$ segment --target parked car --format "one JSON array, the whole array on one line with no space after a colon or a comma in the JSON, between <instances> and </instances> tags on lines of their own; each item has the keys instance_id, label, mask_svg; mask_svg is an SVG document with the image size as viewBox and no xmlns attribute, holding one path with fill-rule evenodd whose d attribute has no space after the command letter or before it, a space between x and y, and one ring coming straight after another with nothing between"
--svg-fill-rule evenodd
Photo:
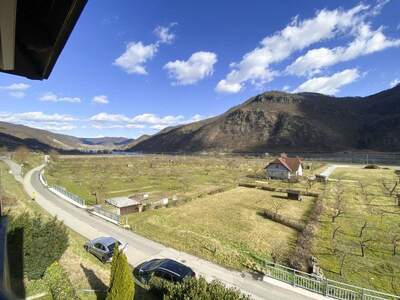
<instances>
[{"instance_id":1,"label":"parked car","mask_svg":"<svg viewBox=\"0 0 400 300\"><path fill-rule=\"evenodd\" d=\"M171 259L154 259L149 261L148 261L141 264L135 268L133 274L135 278L143 284L147 284L152 276L156 276L169 281L174 282L180 282L187 278L191 277L195 277L195 272L189 267L179 262L175 261Z\"/></svg>"},{"instance_id":2,"label":"parked car","mask_svg":"<svg viewBox=\"0 0 400 300\"><path fill-rule=\"evenodd\" d=\"M118 248L121 244L119 241L111 237L100 237L87 242L86 242L84 246L85 250L93 254L94 255L104 263L109 262L111 259L113 255L114 249L117 244Z\"/></svg>"}]
</instances>

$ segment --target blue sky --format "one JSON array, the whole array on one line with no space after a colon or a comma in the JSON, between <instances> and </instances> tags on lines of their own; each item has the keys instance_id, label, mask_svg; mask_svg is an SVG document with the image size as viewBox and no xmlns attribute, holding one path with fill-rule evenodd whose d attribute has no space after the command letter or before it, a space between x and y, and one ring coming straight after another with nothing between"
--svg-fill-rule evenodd
<instances>
[{"instance_id":1,"label":"blue sky","mask_svg":"<svg viewBox=\"0 0 400 300\"><path fill-rule=\"evenodd\" d=\"M400 0L383 1L269 1L260 0L242 1L163 1L118 1L96 0L88 3L76 26L49 79L44 81L33 81L5 74L0 74L0 120L23 124L71 135L91 137L104 136L117 136L136 137L146 133L153 134L164 127L193 121L219 114L255 95L268 90L285 90L289 92L313 91L340 96L354 95L363 96L388 88L400 82Z\"/></svg>"}]
</instances>

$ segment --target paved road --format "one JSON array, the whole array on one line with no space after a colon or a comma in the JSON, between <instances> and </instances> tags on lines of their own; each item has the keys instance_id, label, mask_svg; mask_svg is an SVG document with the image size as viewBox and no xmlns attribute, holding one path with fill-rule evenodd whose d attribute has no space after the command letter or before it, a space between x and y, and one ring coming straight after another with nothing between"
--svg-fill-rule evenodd
<instances>
[{"instance_id":1,"label":"paved road","mask_svg":"<svg viewBox=\"0 0 400 300\"><path fill-rule=\"evenodd\" d=\"M350 167L349 165L339 164L330 164L324 171L320 173L320 176L323 176L327 178L338 168L345 167Z\"/></svg>"},{"instance_id":2,"label":"paved road","mask_svg":"<svg viewBox=\"0 0 400 300\"><path fill-rule=\"evenodd\" d=\"M264 281L253 279L250 274L229 270L217 265L194 256L164 246L160 244L147 239L130 231L120 228L108 222L96 217L92 216L82 209L80 209L68 203L49 191L42 184L39 179L40 166L27 173L23 181L24 188L30 196L35 191L37 203L51 214L56 216L65 223L65 225L89 239L101 236L112 236L124 243L128 243L128 248L126 253L130 264L136 265L146 260L165 257L174 259L182 262L189 266L199 275L203 276L208 280L217 279L223 282L227 285L236 287L256 299L279 300L291 300L326 299L325 297L297 288L291 286L269 278ZM5 161L14 171L17 171L16 166L6 158ZM19 174L14 173L18 178Z\"/></svg>"}]
</instances>

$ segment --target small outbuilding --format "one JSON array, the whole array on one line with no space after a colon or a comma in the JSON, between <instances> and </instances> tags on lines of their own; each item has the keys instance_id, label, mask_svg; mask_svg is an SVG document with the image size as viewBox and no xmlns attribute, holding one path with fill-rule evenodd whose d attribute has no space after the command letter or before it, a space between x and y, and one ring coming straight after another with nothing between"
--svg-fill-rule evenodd
<instances>
[{"instance_id":1,"label":"small outbuilding","mask_svg":"<svg viewBox=\"0 0 400 300\"><path fill-rule=\"evenodd\" d=\"M131 213L140 212L141 212L142 208L142 204L138 201L137 200L126 197L116 197L108 199L105 202L117 208L117 213L120 215L126 215Z\"/></svg>"},{"instance_id":2,"label":"small outbuilding","mask_svg":"<svg viewBox=\"0 0 400 300\"><path fill-rule=\"evenodd\" d=\"M290 179L294 177L299 177L303 175L302 161L299 157L293 158L288 157L286 154L281 154L280 157L270 162L265 168L266 172L266 177L274 179Z\"/></svg>"},{"instance_id":3,"label":"small outbuilding","mask_svg":"<svg viewBox=\"0 0 400 300\"><path fill-rule=\"evenodd\" d=\"M300 201L302 200L300 191L292 190L288 190L287 193L287 199L291 200L295 200Z\"/></svg>"}]
</instances>

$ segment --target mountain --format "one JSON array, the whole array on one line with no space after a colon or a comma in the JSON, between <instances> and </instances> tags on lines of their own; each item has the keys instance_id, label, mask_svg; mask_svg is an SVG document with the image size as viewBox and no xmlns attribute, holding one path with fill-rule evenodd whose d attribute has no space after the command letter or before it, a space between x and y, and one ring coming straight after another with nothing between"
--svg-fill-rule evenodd
<instances>
[{"instance_id":1,"label":"mountain","mask_svg":"<svg viewBox=\"0 0 400 300\"><path fill-rule=\"evenodd\" d=\"M98 150L119 148L120 147L131 142L131 139L120 137L84 138L80 138L67 135L58 134L44 130L33 128L26 126L4 122L0 122L0 147L6 147L11 150L12 150L19 146L24 145L31 149L37 150L48 151L53 149L58 150L70 151L75 150Z\"/></svg>"},{"instance_id":2,"label":"mountain","mask_svg":"<svg viewBox=\"0 0 400 300\"><path fill-rule=\"evenodd\" d=\"M238 152L303 151L336 151L358 149L385 151L400 151L400 85L391 89L366 97L336 97L315 93L301 93L293 94L275 91L263 93L249 99L242 104L232 108L219 116L193 123L179 126L158 133L130 147L127 151L156 152L186 152L209 151Z\"/></svg>"}]
</instances>

